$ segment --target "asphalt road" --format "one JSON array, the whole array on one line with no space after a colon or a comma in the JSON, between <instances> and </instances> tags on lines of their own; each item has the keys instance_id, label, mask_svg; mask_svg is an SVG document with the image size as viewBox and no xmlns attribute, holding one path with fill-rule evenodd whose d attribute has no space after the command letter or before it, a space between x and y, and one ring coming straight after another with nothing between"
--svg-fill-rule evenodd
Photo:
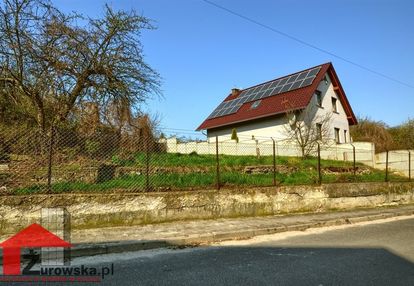
<instances>
[{"instance_id":1,"label":"asphalt road","mask_svg":"<svg viewBox=\"0 0 414 286\"><path fill-rule=\"evenodd\" d=\"M148 257L141 257L115 263L115 276L105 280L106 285L156 285L395 285L414 285L414 219L409 219L379 224L375 224L328 231L321 233L295 236L279 240L270 240L265 242L233 246L208 247L183 251L172 251Z\"/></svg>"},{"instance_id":2,"label":"asphalt road","mask_svg":"<svg viewBox=\"0 0 414 286\"><path fill-rule=\"evenodd\" d=\"M237 242L233 246L225 245L176 250L156 250L116 255L111 255L77 259L72 262L74 266L83 264L99 266L114 264L114 275L104 278L102 285L318 285L414 285L414 218L376 224L363 225L296 235L275 235L257 240Z\"/></svg>"}]
</instances>

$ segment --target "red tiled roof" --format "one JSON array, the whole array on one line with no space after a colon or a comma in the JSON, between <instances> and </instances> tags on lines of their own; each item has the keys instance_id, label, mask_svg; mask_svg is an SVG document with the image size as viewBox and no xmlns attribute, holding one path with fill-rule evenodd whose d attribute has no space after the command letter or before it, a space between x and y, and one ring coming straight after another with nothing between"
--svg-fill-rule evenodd
<instances>
[{"instance_id":1,"label":"red tiled roof","mask_svg":"<svg viewBox=\"0 0 414 286\"><path fill-rule=\"evenodd\" d=\"M326 63L319 66L321 67L312 84L308 86L290 91L270 96L262 99L260 104L257 108L251 109L252 102L245 102L236 113L226 115L205 120L196 130L209 129L246 121L280 114L292 109L303 109L308 105L317 87L327 72L330 77L341 102L344 107L350 125L355 125L357 121L340 83L332 64L330 63ZM226 101L236 98L230 94L224 101ZM266 84L264 82L258 85Z\"/></svg>"}]
</instances>

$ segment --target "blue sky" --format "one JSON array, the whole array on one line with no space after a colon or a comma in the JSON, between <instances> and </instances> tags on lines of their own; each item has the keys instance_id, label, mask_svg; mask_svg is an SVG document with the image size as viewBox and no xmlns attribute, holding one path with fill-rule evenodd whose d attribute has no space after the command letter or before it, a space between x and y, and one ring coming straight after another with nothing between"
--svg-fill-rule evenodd
<instances>
[{"instance_id":1,"label":"blue sky","mask_svg":"<svg viewBox=\"0 0 414 286\"><path fill-rule=\"evenodd\" d=\"M233 87L244 88L281 76L323 63L331 61L335 67L355 114L383 121L392 126L414 117L414 89L365 71L329 55L317 51L211 6L200 0L179 0L175 1L149 0L112 1L88 0L54 1L56 6L66 11L74 10L93 17L102 13L102 7L106 1L115 9L134 9L153 20L158 29L144 32L142 36L146 61L161 74L164 99L154 99L145 107L152 112L158 112L162 118L162 125L167 128L194 130L228 94ZM385 0L310 1L304 0L278 1L258 0L252 1L210 0L220 5L369 68L414 86L414 1Z\"/></svg>"}]
</instances>

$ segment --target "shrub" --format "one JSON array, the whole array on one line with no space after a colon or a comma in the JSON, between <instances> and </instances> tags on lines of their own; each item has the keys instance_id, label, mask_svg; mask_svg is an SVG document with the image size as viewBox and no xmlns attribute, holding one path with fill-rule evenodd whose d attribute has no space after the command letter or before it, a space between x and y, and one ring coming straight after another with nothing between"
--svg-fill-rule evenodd
<instances>
[{"instance_id":1,"label":"shrub","mask_svg":"<svg viewBox=\"0 0 414 286\"><path fill-rule=\"evenodd\" d=\"M237 144L239 141L239 139L237 135L237 131L234 127L232 130L232 132L231 139L236 141Z\"/></svg>"},{"instance_id":2,"label":"shrub","mask_svg":"<svg viewBox=\"0 0 414 286\"><path fill-rule=\"evenodd\" d=\"M358 118L358 124L354 126L351 126L351 133L353 141L364 141L373 142L376 148L376 152L382 152L388 149L389 150L395 144L392 137L388 130L388 126L384 122L380 121L375 121L368 118Z\"/></svg>"},{"instance_id":3,"label":"shrub","mask_svg":"<svg viewBox=\"0 0 414 286\"><path fill-rule=\"evenodd\" d=\"M88 155L93 156L97 156L99 151L100 147L99 143L93 140L89 139L88 138L85 142L85 150Z\"/></svg>"}]
</instances>

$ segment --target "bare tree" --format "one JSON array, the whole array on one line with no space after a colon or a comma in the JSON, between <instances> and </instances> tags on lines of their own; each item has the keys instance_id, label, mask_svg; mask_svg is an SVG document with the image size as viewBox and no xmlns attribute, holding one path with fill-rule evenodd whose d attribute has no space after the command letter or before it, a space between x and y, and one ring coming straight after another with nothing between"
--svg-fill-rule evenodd
<instances>
[{"instance_id":1,"label":"bare tree","mask_svg":"<svg viewBox=\"0 0 414 286\"><path fill-rule=\"evenodd\" d=\"M144 29L154 29L148 19L133 12L115 11L108 6L104 7L104 16L99 19L86 18L77 14L66 14L58 10L48 0L4 0L0 7L0 81L3 86L2 93L12 99L15 104L25 107L25 112L43 129L53 122L63 122L67 120L76 106L85 102L95 102L102 111L111 103L115 102L127 108L131 108L143 102L153 95L159 95L159 75L144 61L140 37L140 32Z\"/></svg>"},{"instance_id":2,"label":"bare tree","mask_svg":"<svg viewBox=\"0 0 414 286\"><path fill-rule=\"evenodd\" d=\"M317 144L326 145L334 141L330 137L330 128L331 114L327 113L323 115L318 115L312 110L308 108L300 110L289 109L286 113L287 124L285 124L285 133L288 142L292 143L298 146L300 149L302 157L306 157L312 154L316 150Z\"/></svg>"},{"instance_id":3,"label":"bare tree","mask_svg":"<svg viewBox=\"0 0 414 286\"><path fill-rule=\"evenodd\" d=\"M133 123L134 119L134 115L131 111L131 107L128 102L121 99L119 100L115 100L109 103L106 108L102 110L101 115L102 122L115 129L120 133L123 131L128 129ZM137 115L138 118L142 115Z\"/></svg>"}]
</instances>

